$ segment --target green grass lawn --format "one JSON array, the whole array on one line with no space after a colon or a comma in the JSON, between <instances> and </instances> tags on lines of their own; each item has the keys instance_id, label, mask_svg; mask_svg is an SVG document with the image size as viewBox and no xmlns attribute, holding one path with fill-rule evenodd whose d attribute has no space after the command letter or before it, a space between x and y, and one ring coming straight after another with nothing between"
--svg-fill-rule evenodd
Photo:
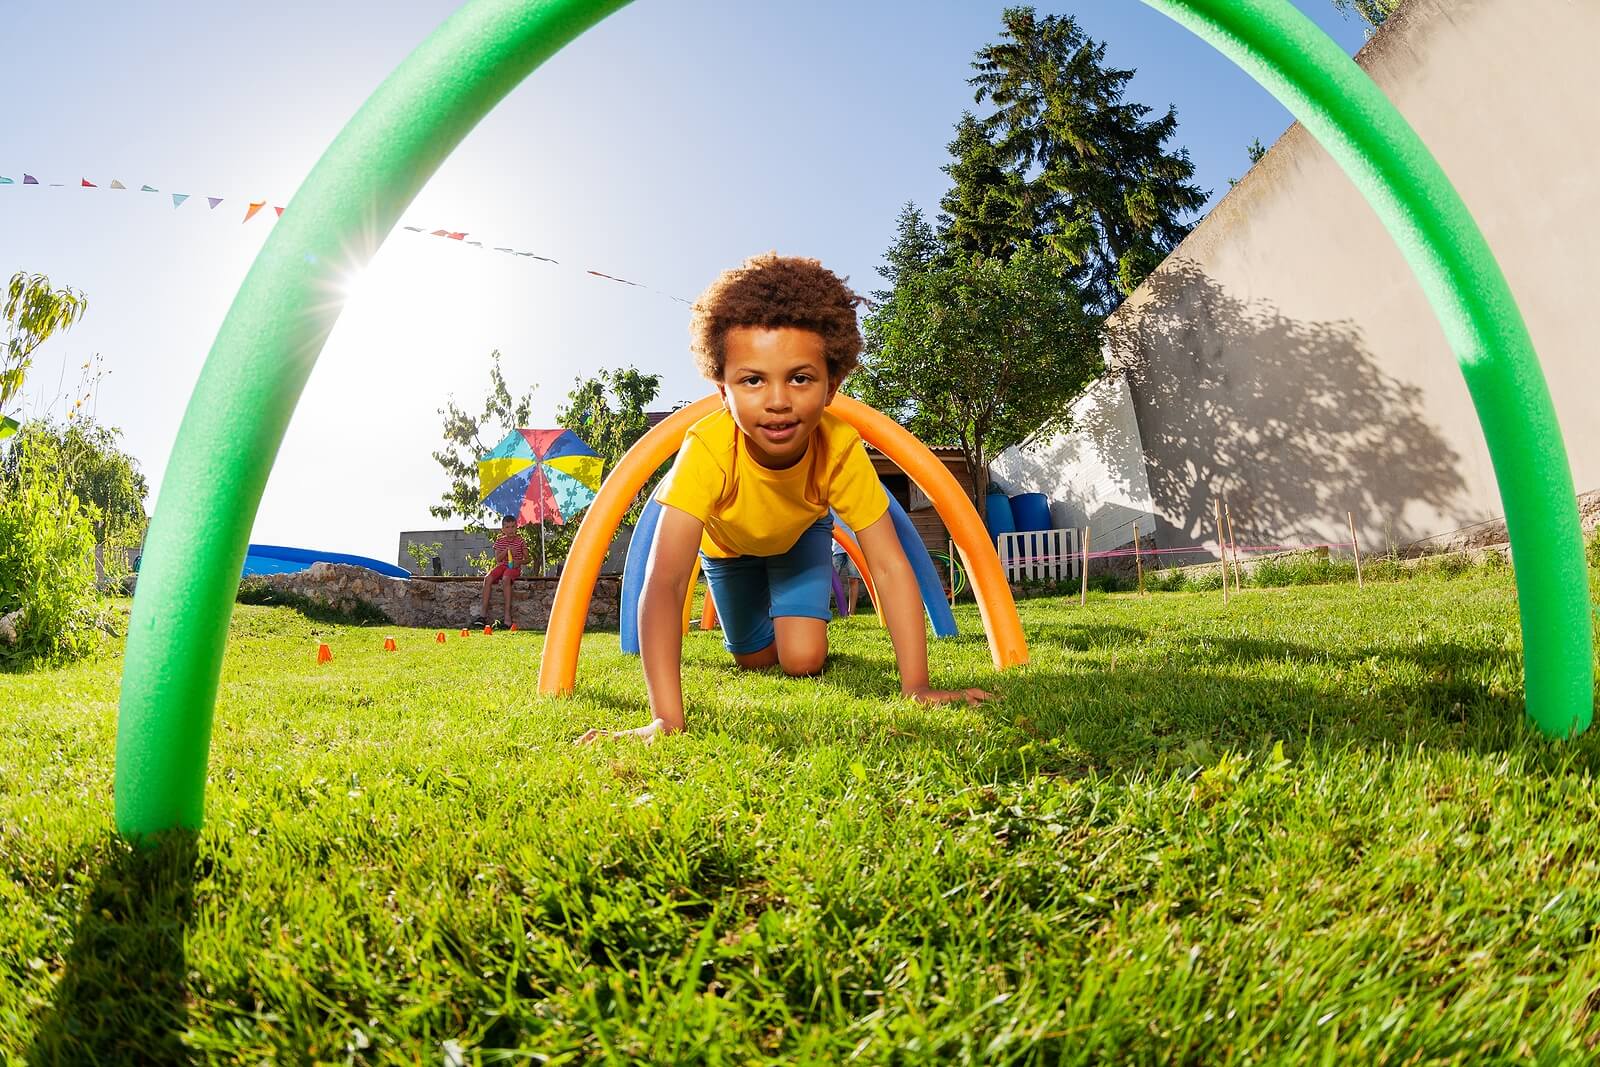
<instances>
[{"instance_id":1,"label":"green grass lawn","mask_svg":"<svg viewBox=\"0 0 1600 1067\"><path fill-rule=\"evenodd\" d=\"M1248 589L1225 609L1214 592L1023 602L1032 665L996 675L971 608L959 617L966 636L932 646L935 683L990 687L1003 699L985 708L926 709L899 699L886 635L866 616L835 626L829 672L814 681L734 672L715 635L693 634L685 649L690 732L655 745L571 746L583 728L645 721L640 667L605 633L586 638L575 699L535 695L540 634L471 635L317 624L285 608L238 608L216 711L204 831L134 855L112 833L111 790L119 656L0 680L0 1053L31 1062L408 1063L473 1062L1250 1063L1586 1063L1600 1041L1600 729L1569 744L1542 742L1521 726L1519 643L1512 578L1503 571L1378 585ZM318 641L332 645L333 663L313 664Z\"/></svg>"}]
</instances>

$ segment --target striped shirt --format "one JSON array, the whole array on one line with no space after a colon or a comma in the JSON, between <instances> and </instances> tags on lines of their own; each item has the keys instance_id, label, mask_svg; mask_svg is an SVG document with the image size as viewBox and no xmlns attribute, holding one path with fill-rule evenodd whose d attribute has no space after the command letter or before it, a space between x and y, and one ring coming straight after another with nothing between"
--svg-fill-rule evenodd
<instances>
[{"instance_id":1,"label":"striped shirt","mask_svg":"<svg viewBox=\"0 0 1600 1067\"><path fill-rule=\"evenodd\" d=\"M498 563L504 555L515 565L519 567L525 563L527 558L527 551L525 543L517 531L503 533L494 543L494 558Z\"/></svg>"}]
</instances>

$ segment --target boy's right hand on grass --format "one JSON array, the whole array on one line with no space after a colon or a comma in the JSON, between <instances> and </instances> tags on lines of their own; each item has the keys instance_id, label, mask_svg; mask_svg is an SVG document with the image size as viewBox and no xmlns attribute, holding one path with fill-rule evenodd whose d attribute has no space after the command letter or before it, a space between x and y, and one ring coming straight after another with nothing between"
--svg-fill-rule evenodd
<instances>
[{"instance_id":1,"label":"boy's right hand on grass","mask_svg":"<svg viewBox=\"0 0 1600 1067\"><path fill-rule=\"evenodd\" d=\"M920 703L931 704L964 702L970 706L995 700L995 695L979 688L970 688L962 690L938 690L924 686L905 689L905 695Z\"/></svg>"},{"instance_id":2,"label":"boy's right hand on grass","mask_svg":"<svg viewBox=\"0 0 1600 1067\"><path fill-rule=\"evenodd\" d=\"M604 730L597 728L591 728L574 741L574 745L585 746L602 739L633 737L651 745L658 737L668 733L664 720L657 718L646 726L624 730Z\"/></svg>"}]
</instances>

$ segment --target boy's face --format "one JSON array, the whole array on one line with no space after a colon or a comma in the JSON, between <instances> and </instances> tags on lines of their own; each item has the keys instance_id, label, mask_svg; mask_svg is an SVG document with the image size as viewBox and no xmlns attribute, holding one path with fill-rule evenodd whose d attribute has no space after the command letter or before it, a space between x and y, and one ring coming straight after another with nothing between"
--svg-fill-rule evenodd
<instances>
[{"instance_id":1,"label":"boy's face","mask_svg":"<svg viewBox=\"0 0 1600 1067\"><path fill-rule=\"evenodd\" d=\"M764 466L779 469L793 465L804 456L809 440L839 384L829 380L823 337L815 332L798 328L735 327L725 334L723 379L717 386L734 420L749 442L752 456Z\"/></svg>"}]
</instances>

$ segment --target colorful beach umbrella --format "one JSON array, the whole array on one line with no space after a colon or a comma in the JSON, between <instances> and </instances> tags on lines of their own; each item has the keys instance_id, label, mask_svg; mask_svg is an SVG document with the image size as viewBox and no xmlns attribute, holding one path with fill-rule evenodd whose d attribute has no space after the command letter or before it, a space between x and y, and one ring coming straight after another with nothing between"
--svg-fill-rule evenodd
<instances>
[{"instance_id":1,"label":"colorful beach umbrella","mask_svg":"<svg viewBox=\"0 0 1600 1067\"><path fill-rule=\"evenodd\" d=\"M541 539L541 575L544 569L543 528L545 521L563 525L593 501L601 482L603 459L569 429L517 429L508 434L492 451L478 460L481 503L501 515L516 515L519 523L539 522Z\"/></svg>"}]
</instances>

